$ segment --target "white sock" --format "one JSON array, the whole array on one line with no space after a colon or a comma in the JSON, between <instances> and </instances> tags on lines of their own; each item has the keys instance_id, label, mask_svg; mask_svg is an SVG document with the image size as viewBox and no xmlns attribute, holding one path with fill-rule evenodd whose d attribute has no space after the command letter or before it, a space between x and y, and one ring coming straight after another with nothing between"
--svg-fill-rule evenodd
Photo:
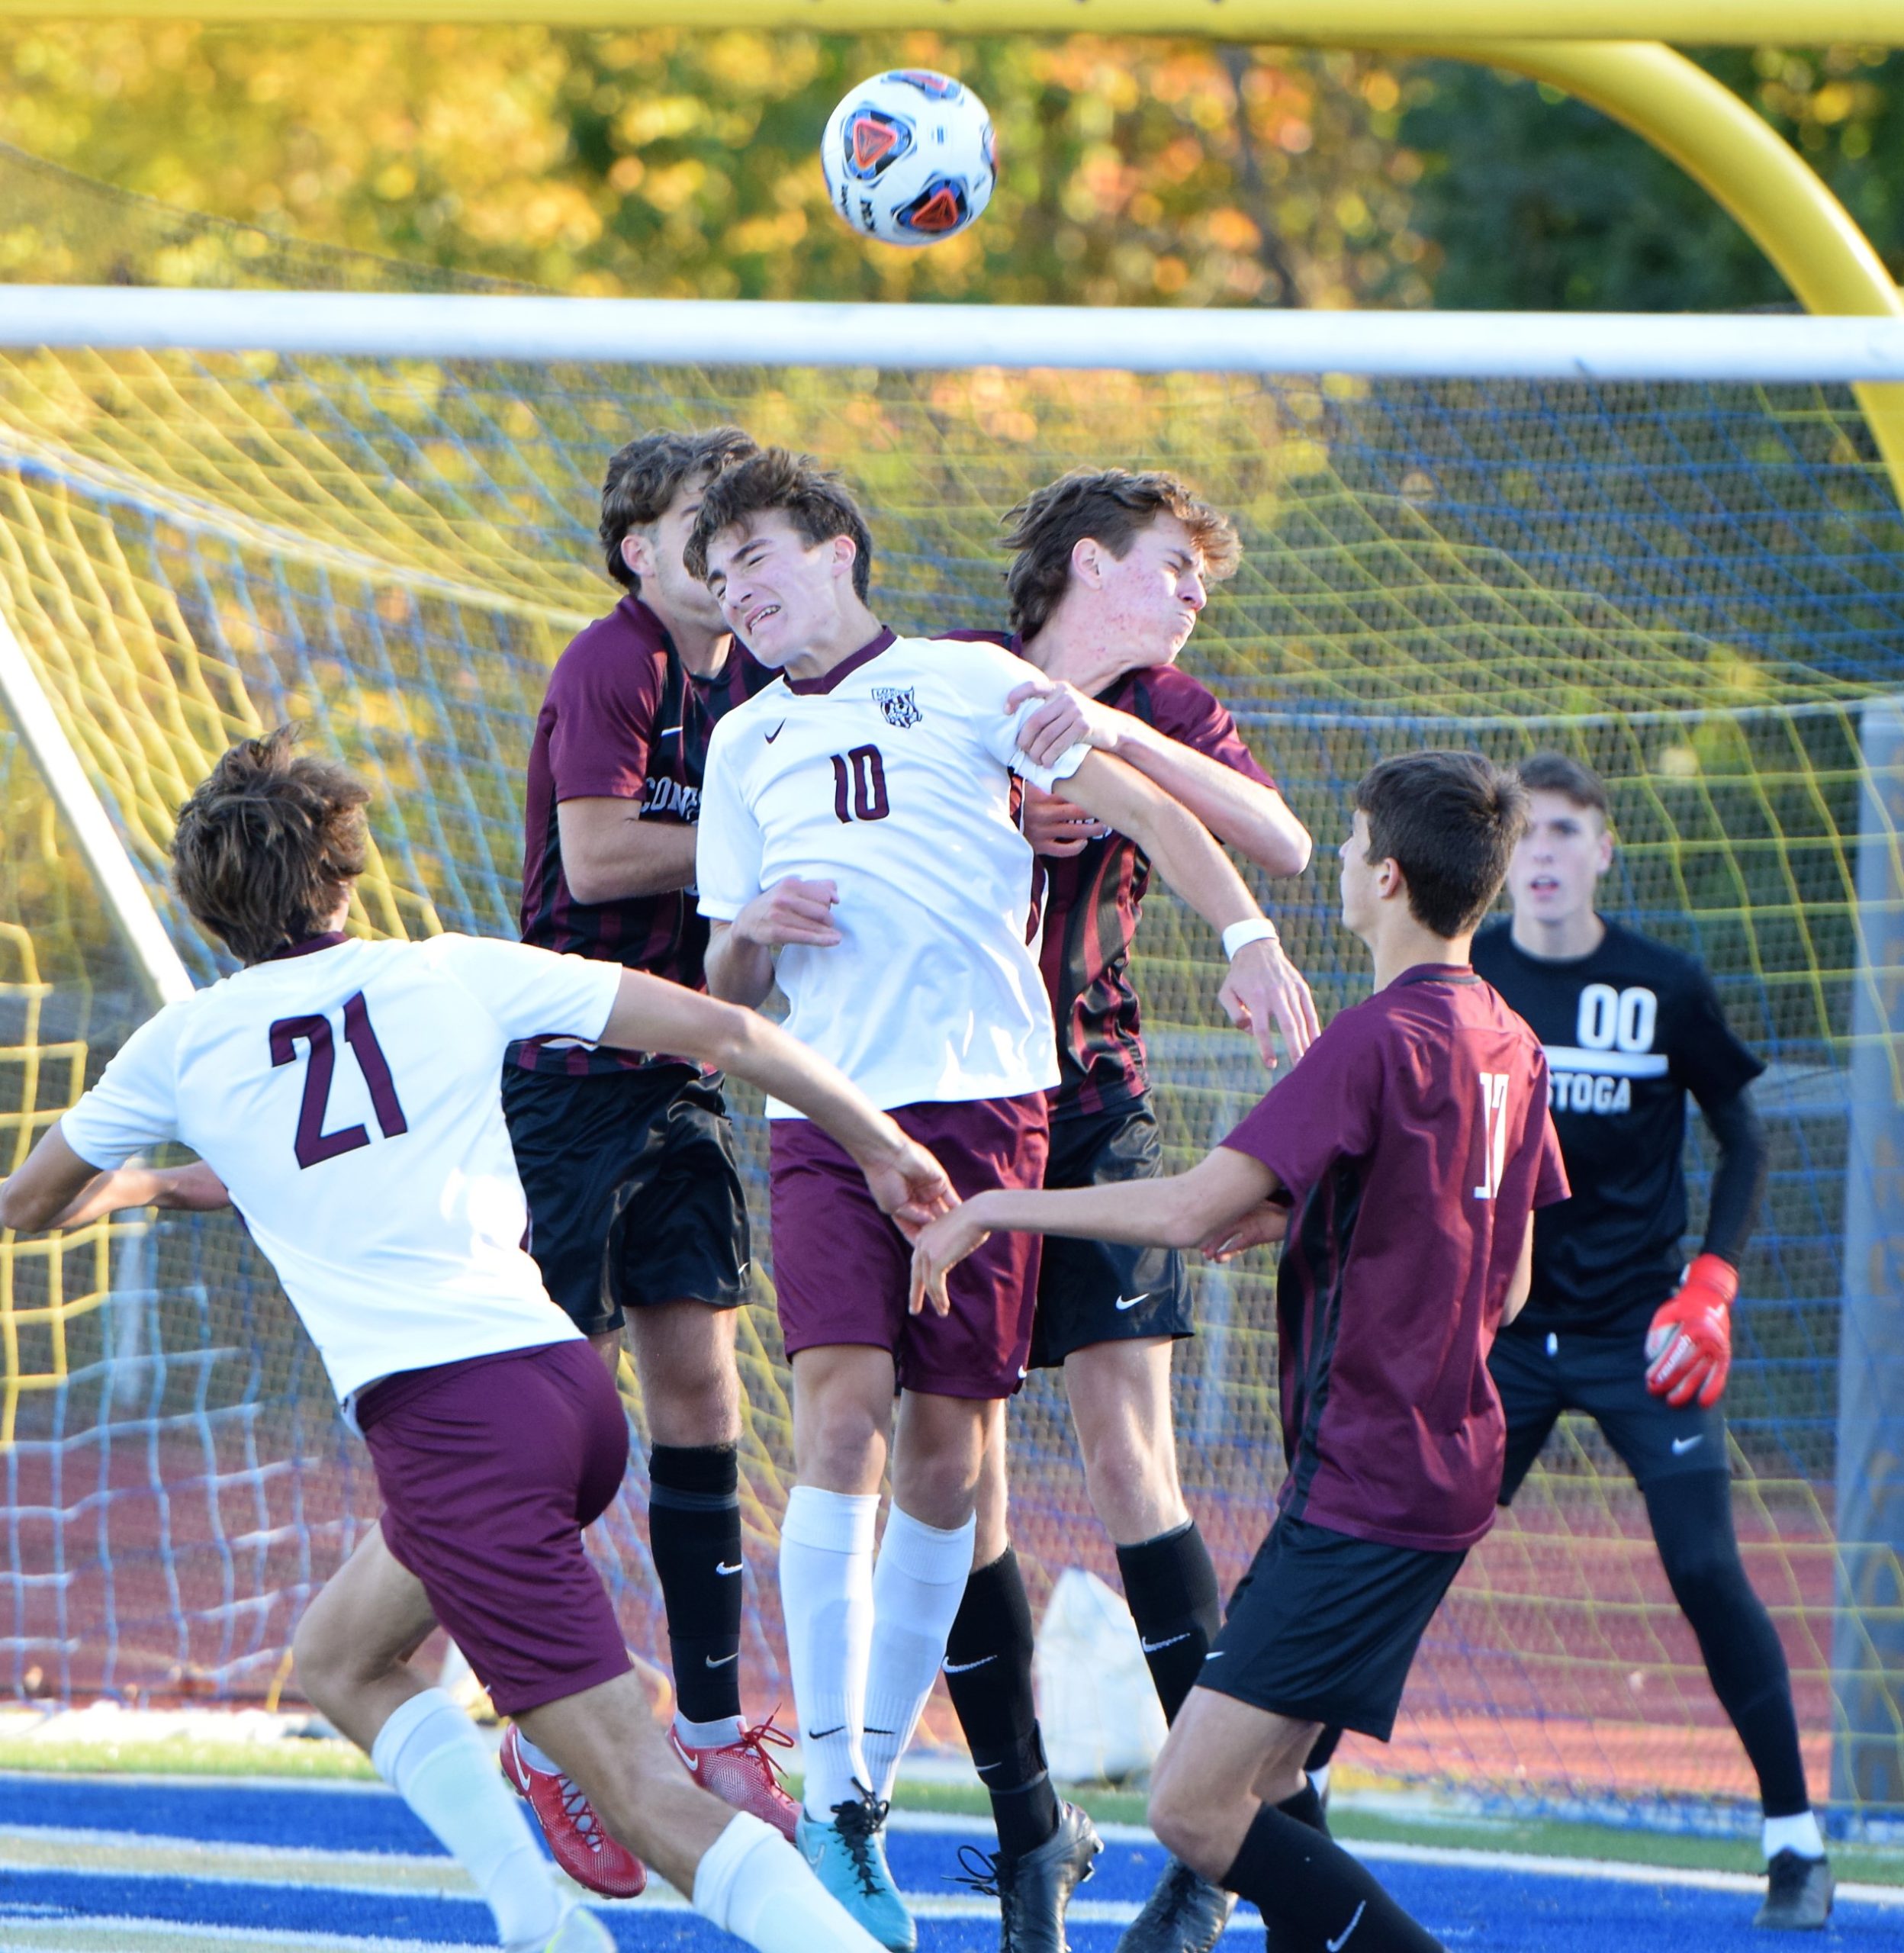
<instances>
[{"instance_id":1,"label":"white sock","mask_svg":"<svg viewBox=\"0 0 1904 1953\"><path fill-rule=\"evenodd\" d=\"M779 1574L790 1671L802 1749L806 1811L824 1822L836 1805L856 1798L868 1779L862 1743L868 1662L873 1626L873 1549L878 1495L838 1494L802 1485L790 1493L780 1533Z\"/></svg>"},{"instance_id":2,"label":"white sock","mask_svg":"<svg viewBox=\"0 0 1904 1953\"><path fill-rule=\"evenodd\" d=\"M738 1717L724 1718L706 1723L696 1723L683 1717L677 1710L673 1717L673 1729L683 1746L697 1749L723 1748L738 1742L742 1733L742 1720Z\"/></svg>"},{"instance_id":3,"label":"white sock","mask_svg":"<svg viewBox=\"0 0 1904 1953\"><path fill-rule=\"evenodd\" d=\"M1330 1779L1331 1765L1326 1765L1307 1772L1311 1784L1319 1798L1327 1796Z\"/></svg>"},{"instance_id":4,"label":"white sock","mask_svg":"<svg viewBox=\"0 0 1904 1953\"><path fill-rule=\"evenodd\" d=\"M475 1881L495 1916L499 1937L511 1953L540 1953L569 1910L517 1801L472 1723L442 1690L432 1688L408 1700L385 1723L371 1747L372 1765Z\"/></svg>"},{"instance_id":5,"label":"white sock","mask_svg":"<svg viewBox=\"0 0 1904 1953\"><path fill-rule=\"evenodd\" d=\"M882 1800L891 1797L900 1757L909 1743L938 1676L972 1565L976 1518L950 1531L925 1524L892 1506L877 1559L873 1585L874 1620L865 1707L864 1754L873 1794Z\"/></svg>"},{"instance_id":6,"label":"white sock","mask_svg":"<svg viewBox=\"0 0 1904 1953\"><path fill-rule=\"evenodd\" d=\"M1763 1828L1764 1853L1767 1863L1782 1850L1791 1850L1806 1858L1816 1858L1825 1856L1825 1845L1815 1813L1809 1809L1794 1816L1764 1819Z\"/></svg>"},{"instance_id":7,"label":"white sock","mask_svg":"<svg viewBox=\"0 0 1904 1953\"><path fill-rule=\"evenodd\" d=\"M799 1855L777 1831L751 1815L738 1813L702 1858L696 1871L691 1900L697 1913L762 1953L812 1953L822 1947L831 1953L881 1953L877 1944L817 1881Z\"/></svg>"}]
</instances>

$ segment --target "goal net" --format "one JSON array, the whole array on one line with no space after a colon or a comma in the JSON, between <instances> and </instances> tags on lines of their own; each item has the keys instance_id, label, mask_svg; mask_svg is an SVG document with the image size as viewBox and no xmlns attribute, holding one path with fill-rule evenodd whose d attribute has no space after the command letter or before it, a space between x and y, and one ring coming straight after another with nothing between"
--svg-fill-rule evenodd
<instances>
[{"instance_id":1,"label":"goal net","mask_svg":"<svg viewBox=\"0 0 1904 1953\"><path fill-rule=\"evenodd\" d=\"M926 633L1002 617L998 517L1028 489L1078 463L1176 468L1239 520L1246 552L1188 649L1318 839L1317 866L1264 894L1327 1013L1365 993L1365 954L1338 925L1331 861L1352 781L1377 757L1426 744L1473 744L1504 760L1557 745L1607 777L1619 840L1609 911L1708 962L1735 1025L1770 1063L1759 1096L1774 1145L1769 1205L1745 1269L1728 1413L1747 1563L1790 1654L1815 1791L1828 1782L1837 1603L1840 1373L1877 1356L1840 1347L1859 852L1872 825L1860 744L1863 716L1904 686L1904 526L1850 390L1829 384L1584 383L788 366L716 368L72 349L0 352L0 627L18 642L188 967L203 983L226 967L167 893L162 865L175 807L228 742L291 718L372 780L377 851L352 926L375 935L511 932L519 890L521 774L546 671L572 632L608 606L591 522L604 454L639 429L732 420L843 468L871 514L878 610L896 627ZM291 1691L287 1647L300 1610L375 1514L371 1477L268 1269L230 1219L127 1216L63 1240L0 1240L0 1457L8 1511L0 1562L0 1689L28 1697L275 1701ZM1592 1428L1569 1418L1430 1630L1392 1747L1346 1746L1357 1768L1514 1797L1717 1808L1752 1787L1660 1571L1634 1488ZM0 1102L14 1163L151 1005L72 835L14 731L0 729ZM1270 1260L1194 1272L1203 1334L1179 1350L1176 1391L1187 1488L1228 1581L1247 1563L1281 1470ZM1212 1011L1215 945L1163 894L1150 903L1137 959L1170 1157L1187 1162L1253 1102L1260 1073ZM786 1698L771 1553L791 1468L786 1377L767 1286L743 1317L751 1708ZM1012 1411L1016 1538L1040 1603L1061 1569L1115 1570L1088 1505L1060 1393L1037 1377ZM638 1457L622 1498L592 1538L634 1646L664 1650ZM744 1096L740 1125L756 1194L763 1192L763 1128ZM1688 1143L1697 1216L1709 1163L1697 1121ZM1875 1606L1896 1556L1864 1565Z\"/></svg>"}]
</instances>

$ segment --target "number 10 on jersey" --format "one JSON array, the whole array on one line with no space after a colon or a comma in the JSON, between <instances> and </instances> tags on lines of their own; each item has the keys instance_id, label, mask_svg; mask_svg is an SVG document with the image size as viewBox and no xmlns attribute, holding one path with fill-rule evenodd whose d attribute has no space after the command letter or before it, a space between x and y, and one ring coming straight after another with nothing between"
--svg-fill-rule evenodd
<instances>
[{"instance_id":1,"label":"number 10 on jersey","mask_svg":"<svg viewBox=\"0 0 1904 1953\"><path fill-rule=\"evenodd\" d=\"M831 757L835 789L835 812L841 824L884 819L889 813L890 809L882 755L878 747L867 744Z\"/></svg>"}]
</instances>

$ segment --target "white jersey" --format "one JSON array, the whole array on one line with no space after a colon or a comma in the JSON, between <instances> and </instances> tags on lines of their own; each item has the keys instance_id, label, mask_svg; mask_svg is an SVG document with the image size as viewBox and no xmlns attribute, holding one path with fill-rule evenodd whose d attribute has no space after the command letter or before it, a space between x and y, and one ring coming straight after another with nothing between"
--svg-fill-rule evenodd
<instances>
[{"instance_id":1,"label":"white jersey","mask_svg":"<svg viewBox=\"0 0 1904 1953\"><path fill-rule=\"evenodd\" d=\"M620 967L511 943L450 935L414 944L320 938L317 945L247 968L166 1008L134 1033L60 1126L80 1159L105 1170L169 1140L188 1145L218 1175L317 1347L340 1399L386 1374L572 1339L580 1333L546 1295L536 1266L522 1246L528 1215L502 1112L499 1080L507 1044L539 1033L598 1038L616 997Z\"/></svg>"},{"instance_id":2,"label":"white jersey","mask_svg":"<svg viewBox=\"0 0 1904 1953\"><path fill-rule=\"evenodd\" d=\"M1047 1089L1058 1081L1050 1002L1028 936L1034 891L1034 856L1013 816L1013 774L1049 789L1076 770L1089 748L1079 744L1045 767L1017 750L1018 729L1037 701L1008 715L1005 700L1030 674L1025 662L993 645L894 638L886 632L818 681L778 680L719 721L709 746L698 832L696 877L702 914L730 922L754 896L788 876L835 883L840 899L831 918L844 939L835 947L785 946L778 954L777 982L792 1003L788 1031L838 1066L880 1107L1015 1096ZM793 1108L770 1099L769 1118L798 1117Z\"/></svg>"}]
</instances>

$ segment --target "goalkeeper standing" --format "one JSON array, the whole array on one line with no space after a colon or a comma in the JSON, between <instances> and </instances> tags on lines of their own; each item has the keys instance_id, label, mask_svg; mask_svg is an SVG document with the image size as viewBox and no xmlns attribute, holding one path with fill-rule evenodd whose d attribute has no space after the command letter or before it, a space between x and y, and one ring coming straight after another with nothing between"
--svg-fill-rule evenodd
<instances>
[{"instance_id":1,"label":"goalkeeper standing","mask_svg":"<svg viewBox=\"0 0 1904 1953\"><path fill-rule=\"evenodd\" d=\"M1473 965L1542 1038L1550 1068L1552 1108L1574 1197L1536 1217L1532 1292L1524 1312L1496 1340L1490 1363L1509 1427L1500 1504L1507 1504L1564 1409L1591 1414L1639 1483L1671 1590L1697 1636L1714 1690L1744 1744L1760 1783L1770 1889L1756 1925L1821 1929L1830 1913L1834 1881L1807 1793L1787 1662L1772 1620L1745 1575L1733 1527L1722 1396L1730 1360L1729 1308L1766 1178L1767 1143L1749 1089L1764 1067L1728 1027L1708 973L1693 959L1606 920L1594 910L1595 886L1613 858L1605 786L1581 763L1549 752L1518 768L1530 796L1530 820L1508 874L1513 918L1475 938ZM1701 1251L1682 1273L1680 1249L1688 1216L1682 1160L1687 1092L1697 1102L1719 1147Z\"/></svg>"}]
</instances>

